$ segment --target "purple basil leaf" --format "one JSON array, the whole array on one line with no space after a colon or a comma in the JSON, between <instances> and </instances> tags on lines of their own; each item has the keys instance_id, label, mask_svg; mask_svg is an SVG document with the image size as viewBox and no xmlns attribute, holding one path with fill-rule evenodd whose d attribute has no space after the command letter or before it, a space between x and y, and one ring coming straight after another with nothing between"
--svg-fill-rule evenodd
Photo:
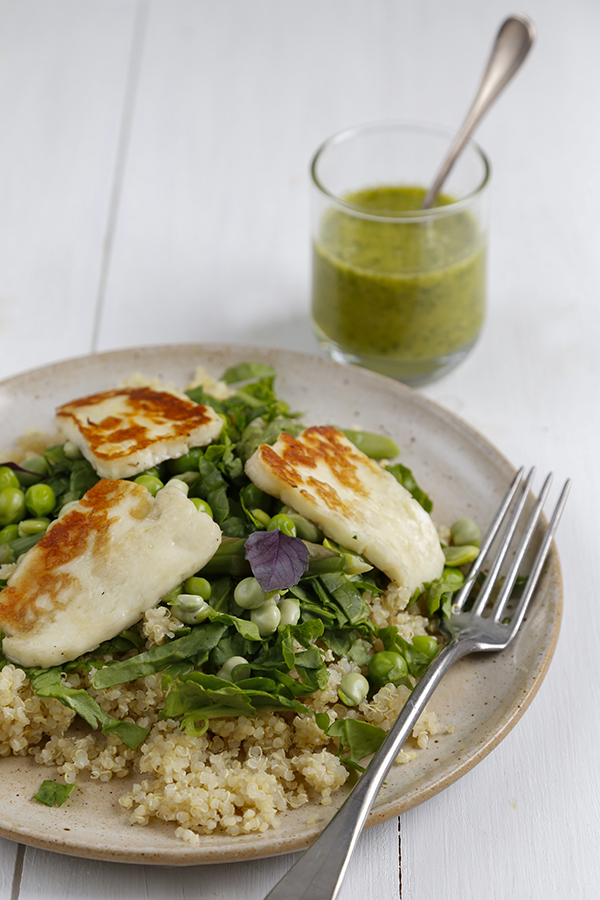
<instances>
[{"instance_id":1,"label":"purple basil leaf","mask_svg":"<svg viewBox=\"0 0 600 900\"><path fill-rule=\"evenodd\" d=\"M255 577L264 591L283 590L297 584L309 565L309 556L308 549L301 539L288 536L277 529L269 532L255 532L246 539L245 554Z\"/></svg>"}]
</instances>

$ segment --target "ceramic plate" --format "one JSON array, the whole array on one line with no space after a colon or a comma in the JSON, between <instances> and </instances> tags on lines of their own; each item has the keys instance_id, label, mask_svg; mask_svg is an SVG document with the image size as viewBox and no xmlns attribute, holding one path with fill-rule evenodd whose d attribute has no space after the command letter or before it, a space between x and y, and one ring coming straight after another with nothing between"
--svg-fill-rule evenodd
<instances>
[{"instance_id":1,"label":"ceramic plate","mask_svg":"<svg viewBox=\"0 0 600 900\"><path fill-rule=\"evenodd\" d=\"M137 370L184 386L200 363L217 376L229 365L249 360L273 363L278 373L277 391L295 409L306 411L306 424L360 425L363 429L390 435L402 449L402 459L434 501L434 520L450 525L458 516L470 516L486 527L515 471L509 462L475 430L423 396L395 382L362 369L345 367L305 354L228 345L170 345L112 352L70 360L0 382L1 446L7 447L29 428L53 431L53 409L60 403L116 385L120 379ZM302 849L312 841L346 795L341 791L330 808L312 804L282 814L278 827L258 836L203 836L195 847L176 839L173 826L156 822L146 827L131 826L117 802L133 779L115 779L107 784L81 781L79 789L63 807L50 809L30 800L44 777L55 777L54 770L39 767L28 757L11 757L0 760L2 796L0 835L38 847L83 857L134 863L173 865L205 864L270 856ZM522 632L504 654L472 656L454 665L429 704L444 725L455 725L455 732L440 734L411 763L394 767L369 818L370 826L397 815L446 788L483 758L508 733L526 709L545 675L558 637L562 600L559 561L553 548Z\"/></svg>"}]
</instances>

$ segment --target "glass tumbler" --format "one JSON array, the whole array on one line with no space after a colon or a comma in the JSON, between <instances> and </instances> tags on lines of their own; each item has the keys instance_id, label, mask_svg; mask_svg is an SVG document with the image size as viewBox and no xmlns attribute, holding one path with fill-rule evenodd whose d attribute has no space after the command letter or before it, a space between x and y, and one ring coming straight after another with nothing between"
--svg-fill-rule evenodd
<instances>
[{"instance_id":1,"label":"glass tumbler","mask_svg":"<svg viewBox=\"0 0 600 900\"><path fill-rule=\"evenodd\" d=\"M459 157L433 209L421 210L422 201L453 138L453 133L441 127L397 122L358 126L331 137L319 148L312 162L311 221L313 252L312 293L312 316L315 332L323 349L336 361L358 364L414 386L436 379L459 363L474 345L483 324L486 299L486 258L490 167L484 152L472 141Z\"/></svg>"}]
</instances>

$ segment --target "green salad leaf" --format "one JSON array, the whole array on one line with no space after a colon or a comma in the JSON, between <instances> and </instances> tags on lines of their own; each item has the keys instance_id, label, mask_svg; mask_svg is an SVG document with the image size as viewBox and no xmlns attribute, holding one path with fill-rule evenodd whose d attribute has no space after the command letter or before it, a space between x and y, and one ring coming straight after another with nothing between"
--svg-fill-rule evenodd
<instances>
[{"instance_id":1,"label":"green salad leaf","mask_svg":"<svg viewBox=\"0 0 600 900\"><path fill-rule=\"evenodd\" d=\"M339 738L340 744L339 759L348 767L362 772L365 768L359 764L362 759L376 752L384 741L386 733L379 727L357 719L336 719L329 727L327 732L330 736ZM344 755L344 750L349 750L348 755Z\"/></svg>"},{"instance_id":2,"label":"green salad leaf","mask_svg":"<svg viewBox=\"0 0 600 900\"><path fill-rule=\"evenodd\" d=\"M62 806L72 792L78 786L75 784L61 784L52 780L44 780L42 784L32 799L33 799L49 807L56 805L58 807Z\"/></svg>"},{"instance_id":3,"label":"green salad leaf","mask_svg":"<svg viewBox=\"0 0 600 900\"><path fill-rule=\"evenodd\" d=\"M433 508L433 503L429 496L419 487L415 479L411 470L399 463L385 467L387 471L391 473L402 486L406 488L409 492L425 510L430 514Z\"/></svg>"}]
</instances>

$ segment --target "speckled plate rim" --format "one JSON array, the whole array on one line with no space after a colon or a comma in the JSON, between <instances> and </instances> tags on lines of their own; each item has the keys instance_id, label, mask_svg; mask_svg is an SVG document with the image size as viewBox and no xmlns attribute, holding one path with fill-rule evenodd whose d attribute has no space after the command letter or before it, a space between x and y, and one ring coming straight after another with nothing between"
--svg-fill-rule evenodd
<instances>
[{"instance_id":1,"label":"speckled plate rim","mask_svg":"<svg viewBox=\"0 0 600 900\"><path fill-rule=\"evenodd\" d=\"M474 428L430 399L401 384L364 369L343 366L308 354L231 344L176 344L124 349L75 358L24 372L0 382L0 410L19 403L20 397L42 409L94 390L111 387L128 372L142 369L147 374L177 372L179 384L200 363L217 375L227 366L247 359L272 363L278 371L279 396L295 401L286 390L284 370L320 385L334 386L334 404L343 401L339 390L358 392L376 407L382 396L393 406L405 407L413 418L435 423L442 434L478 457L482 468L486 463L506 485L515 471L510 462ZM79 857L140 864L193 865L255 859L300 850L309 845L346 796L343 788L329 808L313 803L299 811L311 811L313 819L297 818L263 834L234 837L215 835L201 836L199 844L191 846L173 837L173 826L161 824L144 828L121 827L125 815L111 799L101 814L109 817L97 834L89 824L89 812L99 810L98 798L120 793L115 779L106 786L89 784L90 801L82 801L82 819L73 815L76 803L49 811L30 800L31 792L0 812L0 836L36 847ZM367 822L369 827L400 814L440 792L461 777L486 756L514 727L533 699L549 667L559 635L563 601L562 580L557 550L553 545L537 594L543 595L537 614L541 642L521 674L505 709L501 708L493 721L483 719L482 732L448 758L433 772L411 779L414 763L395 767ZM10 797L10 788L40 777L52 777L29 757L11 757L0 760L0 776L4 797ZM484 686L493 660L510 653L474 656L461 661L451 671L437 692L448 686L458 668L465 682L479 678ZM309 397L309 406L296 404L296 408L308 409L307 422L318 420L312 417L312 404L320 405L314 397ZM395 424L388 428L385 420L377 429L396 437ZM23 418L35 428L35 411ZM10 439L23 432L24 426L17 423ZM370 410L363 425L374 429ZM398 783L398 773L407 773L407 783Z\"/></svg>"}]
</instances>

